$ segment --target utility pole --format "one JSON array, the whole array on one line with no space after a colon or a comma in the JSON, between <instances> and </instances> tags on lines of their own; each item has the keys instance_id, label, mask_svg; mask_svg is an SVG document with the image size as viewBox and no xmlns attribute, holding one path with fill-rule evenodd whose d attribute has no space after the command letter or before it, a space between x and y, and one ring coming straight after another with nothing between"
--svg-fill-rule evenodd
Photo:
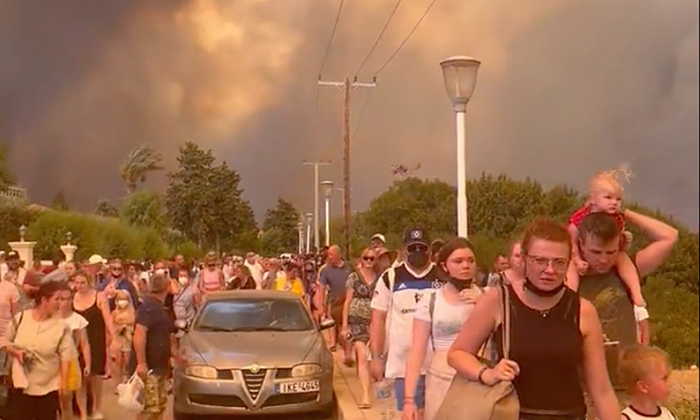
<instances>
[{"instance_id":1,"label":"utility pole","mask_svg":"<svg viewBox=\"0 0 700 420\"><path fill-rule=\"evenodd\" d=\"M354 88L372 88L376 87L376 77L369 83L359 82L356 76L351 82L350 78L346 78L343 82L323 81L319 74L318 86L331 86L342 89L344 97L343 126L343 205L345 245L345 256L349 261L350 255L350 243L351 233L350 229L351 203L350 192L351 188L350 175L350 119L351 93Z\"/></svg>"},{"instance_id":2,"label":"utility pole","mask_svg":"<svg viewBox=\"0 0 700 420\"><path fill-rule=\"evenodd\" d=\"M318 213L319 205L319 166L329 165L331 161L325 160L321 161L316 161L310 162L304 161L304 165L313 166L314 168L314 209L313 213L314 223L314 230L313 234L314 240L314 246L317 253L320 248L319 221ZM311 243L310 242L311 237L307 238L307 243Z\"/></svg>"}]
</instances>

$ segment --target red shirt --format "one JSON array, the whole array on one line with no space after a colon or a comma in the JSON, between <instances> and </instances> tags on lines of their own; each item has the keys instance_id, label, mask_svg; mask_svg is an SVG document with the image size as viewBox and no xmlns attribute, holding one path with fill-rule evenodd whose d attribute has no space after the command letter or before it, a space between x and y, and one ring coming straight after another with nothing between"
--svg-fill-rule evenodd
<instances>
[{"instance_id":1,"label":"red shirt","mask_svg":"<svg viewBox=\"0 0 700 420\"><path fill-rule=\"evenodd\" d=\"M592 213L592 205L586 205L574 212L570 218L568 223L572 224L578 228L585 217ZM622 213L617 213L613 215L620 230L623 231L625 227L625 219Z\"/></svg>"}]
</instances>

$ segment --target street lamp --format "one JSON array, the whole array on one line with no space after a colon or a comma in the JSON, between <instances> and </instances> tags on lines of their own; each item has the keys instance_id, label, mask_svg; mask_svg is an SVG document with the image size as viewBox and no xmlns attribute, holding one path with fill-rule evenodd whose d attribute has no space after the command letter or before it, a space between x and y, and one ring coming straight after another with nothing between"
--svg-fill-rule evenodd
<instances>
[{"instance_id":1,"label":"street lamp","mask_svg":"<svg viewBox=\"0 0 700 420\"><path fill-rule=\"evenodd\" d=\"M300 220L297 224L298 236L298 254L302 254L304 250L303 226L303 224Z\"/></svg>"},{"instance_id":2,"label":"street lamp","mask_svg":"<svg viewBox=\"0 0 700 420\"><path fill-rule=\"evenodd\" d=\"M466 112L466 107L474 91L477 77L477 72L481 62L473 58L462 56L454 56L440 62L443 74L446 91L452 102L454 111L456 115L457 141L457 166L458 188L457 206L458 220L458 235L467 238L468 230L466 182L466 138L465 134Z\"/></svg>"},{"instance_id":3,"label":"street lamp","mask_svg":"<svg viewBox=\"0 0 700 420\"><path fill-rule=\"evenodd\" d=\"M325 198L325 244L328 248L330 245L330 202L332 194L334 189L334 185L333 181L327 180L321 183L322 187L323 186Z\"/></svg>"},{"instance_id":4,"label":"street lamp","mask_svg":"<svg viewBox=\"0 0 700 420\"><path fill-rule=\"evenodd\" d=\"M306 216L307 224L306 248L306 253L309 254L310 252L311 224L313 220L314 216L313 213L306 213L305 216Z\"/></svg>"}]
</instances>

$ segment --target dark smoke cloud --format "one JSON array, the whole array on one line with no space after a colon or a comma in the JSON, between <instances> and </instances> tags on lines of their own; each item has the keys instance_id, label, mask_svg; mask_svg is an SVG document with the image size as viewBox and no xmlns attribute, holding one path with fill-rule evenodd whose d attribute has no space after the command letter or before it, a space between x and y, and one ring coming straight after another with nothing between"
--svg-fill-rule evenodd
<instances>
[{"instance_id":1,"label":"dark smoke cloud","mask_svg":"<svg viewBox=\"0 0 700 420\"><path fill-rule=\"evenodd\" d=\"M151 142L163 151L171 169L178 146L188 139L210 148L241 172L245 190L259 216L281 195L290 199L303 211L311 211L312 170L302 165L303 159L332 159L335 165L323 169L323 177L341 181L341 94L333 88L320 89L319 113L315 113L317 74L337 3L311 0L257 2L216 0L65 2L59 8L38 0L12 0L0 3L0 136L11 144L15 173L37 202L47 202L62 187L71 201L90 210L99 198L119 198L124 190L116 170L129 149L141 142ZM534 177L547 186L561 182L584 189L591 173L629 161L637 175L627 190L627 198L669 212L696 230L698 226L698 2L690 0L545 0L530 2L440 0L406 47L380 76L357 135L352 139L353 209L362 209L393 180L390 164L421 165L418 176L455 179L454 122L437 63L449 55L468 54L483 59L476 92L468 113L468 175L501 171L517 178ZM393 1L364 0L347 3L323 77L337 81L354 73L393 7ZM371 77L427 6L429 1L403 3L379 46L360 77ZM368 93L357 89L352 112L356 118ZM162 173L148 180L152 188L163 188L166 179Z\"/></svg>"}]
</instances>

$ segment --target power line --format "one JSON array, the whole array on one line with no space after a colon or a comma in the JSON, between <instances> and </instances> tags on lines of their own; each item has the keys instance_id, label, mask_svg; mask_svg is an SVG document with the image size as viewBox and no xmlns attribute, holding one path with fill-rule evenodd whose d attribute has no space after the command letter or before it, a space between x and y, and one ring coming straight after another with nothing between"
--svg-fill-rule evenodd
<instances>
[{"instance_id":1,"label":"power line","mask_svg":"<svg viewBox=\"0 0 700 420\"><path fill-rule=\"evenodd\" d=\"M423 21L426 17L433 6L438 0L432 0L423 14L399 46L394 52L379 69L375 72L375 76L379 74L392 60L400 51Z\"/></svg>"},{"instance_id":2,"label":"power line","mask_svg":"<svg viewBox=\"0 0 700 420\"><path fill-rule=\"evenodd\" d=\"M344 0L340 0L340 2L335 20L333 27L327 47L322 62L319 72L319 78L322 73L326 63L334 38L342 11L344 2Z\"/></svg>"},{"instance_id":3,"label":"power line","mask_svg":"<svg viewBox=\"0 0 700 420\"><path fill-rule=\"evenodd\" d=\"M378 45L383 36L386 31L398 8L402 1L403 0L397 0L395 5L376 40L366 56L357 70L355 74L358 75L374 51Z\"/></svg>"}]
</instances>

